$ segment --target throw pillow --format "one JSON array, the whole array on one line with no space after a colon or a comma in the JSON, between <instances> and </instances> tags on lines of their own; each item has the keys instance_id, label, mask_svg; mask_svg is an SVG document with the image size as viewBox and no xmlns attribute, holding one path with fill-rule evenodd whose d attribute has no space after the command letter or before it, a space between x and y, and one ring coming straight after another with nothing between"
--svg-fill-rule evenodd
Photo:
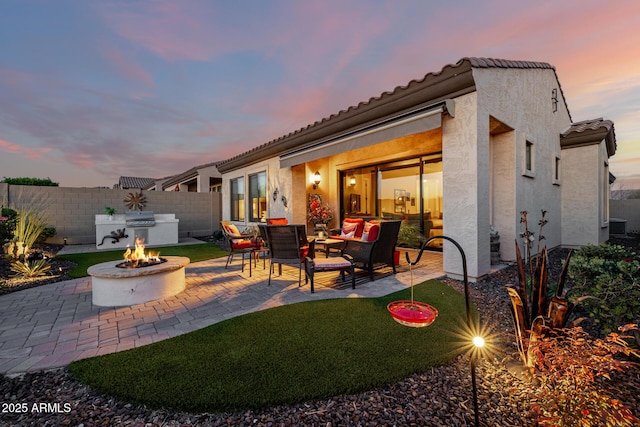
<instances>
[{"instance_id":1,"label":"throw pillow","mask_svg":"<svg viewBox=\"0 0 640 427\"><path fill-rule=\"evenodd\" d=\"M379 234L380 226L377 222L365 222L364 229L362 237L362 241L372 242L376 240Z\"/></svg>"},{"instance_id":2,"label":"throw pillow","mask_svg":"<svg viewBox=\"0 0 640 427\"><path fill-rule=\"evenodd\" d=\"M354 238L358 224L356 223L351 223L345 222L343 225L340 237Z\"/></svg>"}]
</instances>

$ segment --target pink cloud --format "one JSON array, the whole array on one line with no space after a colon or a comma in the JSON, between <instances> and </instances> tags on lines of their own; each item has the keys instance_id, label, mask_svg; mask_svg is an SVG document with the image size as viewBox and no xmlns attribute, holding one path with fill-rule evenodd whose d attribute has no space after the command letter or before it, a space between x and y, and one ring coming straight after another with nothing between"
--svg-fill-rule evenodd
<instances>
[{"instance_id":1,"label":"pink cloud","mask_svg":"<svg viewBox=\"0 0 640 427\"><path fill-rule=\"evenodd\" d=\"M36 148L32 147L26 147L16 144L10 142L2 139L0 139L0 150L8 153L18 155L27 159L32 160L40 159L51 150L49 147L40 147Z\"/></svg>"},{"instance_id":2,"label":"pink cloud","mask_svg":"<svg viewBox=\"0 0 640 427\"><path fill-rule=\"evenodd\" d=\"M177 2L165 0L150 2L112 5L100 4L100 10L107 24L119 35L167 60L202 60L209 59L223 44L215 31L215 21L211 13L202 5L196 2Z\"/></svg>"},{"instance_id":3,"label":"pink cloud","mask_svg":"<svg viewBox=\"0 0 640 427\"><path fill-rule=\"evenodd\" d=\"M130 55L126 55L120 50L116 48L110 48L105 54L106 56L113 65L122 75L131 80L142 82L148 87L153 87L154 85L153 77L137 62Z\"/></svg>"}]
</instances>

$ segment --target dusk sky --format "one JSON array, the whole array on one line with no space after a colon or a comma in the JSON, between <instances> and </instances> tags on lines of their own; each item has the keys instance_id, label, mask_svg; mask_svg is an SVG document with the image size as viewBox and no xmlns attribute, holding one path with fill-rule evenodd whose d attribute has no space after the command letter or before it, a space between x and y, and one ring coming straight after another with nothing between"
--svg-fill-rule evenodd
<instances>
[{"instance_id":1,"label":"dusk sky","mask_svg":"<svg viewBox=\"0 0 640 427\"><path fill-rule=\"evenodd\" d=\"M112 186L120 176L162 177L184 172L193 166L223 160L294 131L424 75L469 56L548 62L555 66L574 122L601 117L614 121L618 148L609 170L619 178L640 177L640 0L525 1L505 0L410 1L320 0L305 1L111 0L1 0L0 5L0 177L48 177L66 187Z\"/></svg>"}]
</instances>

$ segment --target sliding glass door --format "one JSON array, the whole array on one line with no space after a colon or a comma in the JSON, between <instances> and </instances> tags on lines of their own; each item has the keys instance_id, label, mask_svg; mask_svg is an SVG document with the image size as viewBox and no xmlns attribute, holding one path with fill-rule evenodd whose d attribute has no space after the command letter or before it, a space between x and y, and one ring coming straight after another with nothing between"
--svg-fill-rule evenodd
<instances>
[{"instance_id":1,"label":"sliding glass door","mask_svg":"<svg viewBox=\"0 0 640 427\"><path fill-rule=\"evenodd\" d=\"M383 217L389 219L399 219L425 237L442 234L443 220L442 213L443 189L441 155L437 155L375 165L340 172L342 184L341 193L341 219L348 217Z\"/></svg>"}]
</instances>

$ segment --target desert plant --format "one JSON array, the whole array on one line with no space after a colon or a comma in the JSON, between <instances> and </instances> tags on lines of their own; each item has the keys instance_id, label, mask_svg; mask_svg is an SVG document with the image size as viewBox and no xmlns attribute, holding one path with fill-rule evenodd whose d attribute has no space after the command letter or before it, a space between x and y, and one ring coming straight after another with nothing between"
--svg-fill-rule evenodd
<instances>
[{"instance_id":1,"label":"desert plant","mask_svg":"<svg viewBox=\"0 0 640 427\"><path fill-rule=\"evenodd\" d=\"M49 273L51 267L48 259L39 259L41 260L29 261L15 261L11 263L11 271L15 273L14 276L16 277L27 278L40 277L45 275Z\"/></svg>"},{"instance_id":2,"label":"desert plant","mask_svg":"<svg viewBox=\"0 0 640 427\"><path fill-rule=\"evenodd\" d=\"M624 334L633 329L637 329L637 325L627 325L619 328L622 334L612 333L603 339L591 338L581 327L551 330L539 341L534 344L536 377L540 382L539 391L531 408L539 426L631 426L640 424L640 419L634 416L632 411L615 398L606 394L598 382L610 378L610 373L623 372L632 366L639 366L635 362L616 357L621 354L634 357L640 357L638 352L629 348Z\"/></svg>"},{"instance_id":3,"label":"desert plant","mask_svg":"<svg viewBox=\"0 0 640 427\"><path fill-rule=\"evenodd\" d=\"M517 265L518 283L506 286L511 300L517 346L521 360L526 367L533 368L535 361L532 352L532 344L542 338L546 328L562 328L567 326L575 304L581 302L585 297L578 298L572 302L568 301L564 288L572 252L570 250L564 264L556 285L555 293L550 292L550 285L548 281L548 253L545 245L540 249L541 241L545 239L542 233L543 228L549 222L545 219L546 211L542 209L537 240L537 256L532 255L533 245L536 239L535 233L529 230L526 210L521 212L521 221L524 225L524 230L521 234L524 243L525 257L523 258L518 241L515 242ZM578 318L574 323L580 322Z\"/></svg>"},{"instance_id":4,"label":"desert plant","mask_svg":"<svg viewBox=\"0 0 640 427\"><path fill-rule=\"evenodd\" d=\"M9 243L8 254L11 259L24 261L24 259L35 242L47 226L45 215L43 211L30 208L21 208L17 210L18 214L12 242Z\"/></svg>"},{"instance_id":5,"label":"desert plant","mask_svg":"<svg viewBox=\"0 0 640 427\"><path fill-rule=\"evenodd\" d=\"M399 246L413 248L420 248L423 241L425 240L419 229L416 225L410 224L406 221L402 221L398 235L397 242Z\"/></svg>"},{"instance_id":6,"label":"desert plant","mask_svg":"<svg viewBox=\"0 0 640 427\"><path fill-rule=\"evenodd\" d=\"M45 242L46 240L55 236L57 232L56 228L52 226L47 226L49 227L45 227L39 236L37 240L37 242Z\"/></svg>"},{"instance_id":7,"label":"desert plant","mask_svg":"<svg viewBox=\"0 0 640 427\"><path fill-rule=\"evenodd\" d=\"M587 245L577 251L571 262L569 273L572 280L574 289L582 293L587 293L594 297L585 302L584 307L593 319L594 325L603 336L616 329L617 325L628 323L637 323L640 319L640 258L622 246L605 244L599 245Z\"/></svg>"},{"instance_id":8,"label":"desert plant","mask_svg":"<svg viewBox=\"0 0 640 427\"><path fill-rule=\"evenodd\" d=\"M12 209L3 207L0 211L0 245L6 241L11 240L13 237L16 223L17 219L17 212Z\"/></svg>"}]
</instances>

